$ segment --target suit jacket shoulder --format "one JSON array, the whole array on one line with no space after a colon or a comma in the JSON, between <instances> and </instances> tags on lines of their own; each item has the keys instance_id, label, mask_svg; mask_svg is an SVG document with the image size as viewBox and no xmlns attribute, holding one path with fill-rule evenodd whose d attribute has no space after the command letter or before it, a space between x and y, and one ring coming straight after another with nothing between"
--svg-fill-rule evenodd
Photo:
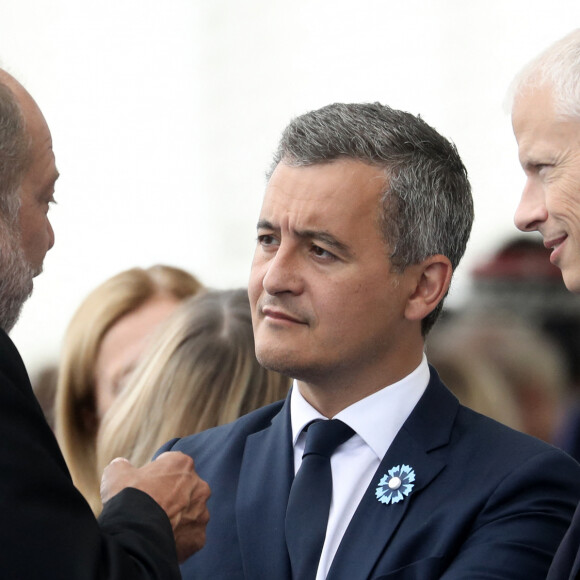
<instances>
[{"instance_id":1,"label":"suit jacket shoulder","mask_svg":"<svg viewBox=\"0 0 580 580\"><path fill-rule=\"evenodd\" d=\"M186 437L171 439L156 452L155 457L168 450L187 450L187 453L195 456L199 462L204 463L206 459L211 462L218 461L223 457L232 457L242 453L247 437L270 427L273 420L278 416L284 405L285 401L278 401L249 413L230 423L212 428L197 434Z\"/></svg>"},{"instance_id":2,"label":"suit jacket shoulder","mask_svg":"<svg viewBox=\"0 0 580 580\"><path fill-rule=\"evenodd\" d=\"M34 395L23 363L13 343L4 332L0 331L0 468L0 577L23 580L45 578L87 579L180 578L173 536L167 516L154 500L146 494L135 489L125 490L106 504L99 524L82 496L74 487L55 438Z\"/></svg>"}]
</instances>

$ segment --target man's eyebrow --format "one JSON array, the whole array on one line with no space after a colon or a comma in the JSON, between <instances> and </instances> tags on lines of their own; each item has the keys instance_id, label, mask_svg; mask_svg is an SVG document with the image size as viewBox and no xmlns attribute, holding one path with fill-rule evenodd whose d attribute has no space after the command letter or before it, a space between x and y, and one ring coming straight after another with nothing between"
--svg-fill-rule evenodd
<instances>
[{"instance_id":1,"label":"man's eyebrow","mask_svg":"<svg viewBox=\"0 0 580 580\"><path fill-rule=\"evenodd\" d=\"M346 256L351 256L352 252L348 246L326 231L322 230L301 230L295 231L295 235L299 238L323 242L324 244ZM262 229L276 231L280 228L276 228L270 221L263 219L258 221L257 228L258 230Z\"/></svg>"},{"instance_id":2,"label":"man's eyebrow","mask_svg":"<svg viewBox=\"0 0 580 580\"><path fill-rule=\"evenodd\" d=\"M257 230L264 229L273 230L275 229L273 225L269 221L264 219L260 219L257 224Z\"/></svg>"},{"instance_id":3,"label":"man's eyebrow","mask_svg":"<svg viewBox=\"0 0 580 580\"><path fill-rule=\"evenodd\" d=\"M525 169L528 168L533 168L538 165L553 164L557 162L557 156L555 156L554 152L532 143L532 144L521 145L519 148L518 154L521 166Z\"/></svg>"},{"instance_id":4,"label":"man's eyebrow","mask_svg":"<svg viewBox=\"0 0 580 580\"><path fill-rule=\"evenodd\" d=\"M352 255L350 248L345 244L341 242L328 232L321 230L304 230L295 233L301 238L309 239L322 242L331 248L343 254L348 256Z\"/></svg>"},{"instance_id":5,"label":"man's eyebrow","mask_svg":"<svg viewBox=\"0 0 580 580\"><path fill-rule=\"evenodd\" d=\"M524 170L531 170L535 169L539 165L545 165L547 161L542 161L542 158L538 156L529 155L520 161L521 165Z\"/></svg>"}]
</instances>

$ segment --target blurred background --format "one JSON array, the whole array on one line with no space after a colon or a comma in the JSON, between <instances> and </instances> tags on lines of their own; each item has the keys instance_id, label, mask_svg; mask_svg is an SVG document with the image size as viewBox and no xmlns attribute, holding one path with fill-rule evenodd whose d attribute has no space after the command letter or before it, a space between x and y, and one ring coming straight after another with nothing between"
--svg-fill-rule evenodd
<instances>
[{"instance_id":1,"label":"blurred background","mask_svg":"<svg viewBox=\"0 0 580 580\"><path fill-rule=\"evenodd\" d=\"M293 115L336 101L378 101L418 114L456 143L468 169L474 190L476 219L467 255L458 271L448 306L461 310L473 294L474 270L491 258L515 230L511 219L524 181L504 100L512 76L536 53L580 23L580 4L575 0L492 0L466 2L462 0L296 0L287 3L276 0L166 0L102 0L98 3L76 0L0 0L0 63L29 89L45 114L52 131L60 178L57 188L58 205L51 210L57 243L45 261L45 273L35 281L35 291L12 335L32 374L57 358L66 325L83 298L102 281L123 269L162 262L190 270L207 286L222 288L246 285L255 239L255 226L265 182L263 177L281 131Z\"/></svg>"}]
</instances>

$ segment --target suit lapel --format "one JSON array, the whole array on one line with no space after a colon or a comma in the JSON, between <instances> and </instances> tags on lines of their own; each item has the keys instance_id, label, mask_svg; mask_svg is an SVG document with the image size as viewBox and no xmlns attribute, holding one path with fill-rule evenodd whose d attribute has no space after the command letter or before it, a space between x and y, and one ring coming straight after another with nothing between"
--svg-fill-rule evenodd
<instances>
[{"instance_id":1,"label":"suit lapel","mask_svg":"<svg viewBox=\"0 0 580 580\"><path fill-rule=\"evenodd\" d=\"M432 454L435 449L443 447L448 443L451 429L458 407L457 399L444 387L433 370L431 380L425 393L399 432L383 459L355 513L346 531L328 574L328 580L349 580L354 577L361 578L369 578L375 565L387 547L391 538L412 504L414 498L425 491L429 484L441 471L445 466L444 454ZM412 493L396 504L383 504L376 499L375 491L382 477L392 468L403 464L408 465L414 470L416 477Z\"/></svg>"},{"instance_id":2,"label":"suit lapel","mask_svg":"<svg viewBox=\"0 0 580 580\"><path fill-rule=\"evenodd\" d=\"M247 439L243 456L236 502L236 508L240 546L246 578L274 578L282 580L291 577L290 566L285 540L284 529L285 512L294 471L293 452L291 442L290 406L288 397L280 413L273 418L271 426L264 430L250 435Z\"/></svg>"}]
</instances>

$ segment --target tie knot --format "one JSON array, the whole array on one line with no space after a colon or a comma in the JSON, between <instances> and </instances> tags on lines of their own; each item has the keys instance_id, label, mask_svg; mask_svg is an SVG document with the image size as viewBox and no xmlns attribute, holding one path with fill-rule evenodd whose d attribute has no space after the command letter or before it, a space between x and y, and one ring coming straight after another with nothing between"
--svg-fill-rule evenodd
<instances>
[{"instance_id":1,"label":"tie knot","mask_svg":"<svg viewBox=\"0 0 580 580\"><path fill-rule=\"evenodd\" d=\"M310 454L316 454L329 457L333 454L334 450L352 436L355 432L347 425L336 418L331 420L318 420L312 423L308 426L303 457Z\"/></svg>"}]
</instances>

